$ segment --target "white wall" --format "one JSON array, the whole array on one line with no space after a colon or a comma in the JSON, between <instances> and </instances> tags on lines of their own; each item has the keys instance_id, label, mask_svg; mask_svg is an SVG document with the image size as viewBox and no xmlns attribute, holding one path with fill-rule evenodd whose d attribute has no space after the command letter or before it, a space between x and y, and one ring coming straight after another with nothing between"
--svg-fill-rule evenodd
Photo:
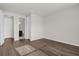
<instances>
[{"instance_id":1,"label":"white wall","mask_svg":"<svg viewBox=\"0 0 79 59\"><path fill-rule=\"evenodd\" d=\"M3 15L4 19L3 17L4 23L4 39L7 38L13 38L13 27L14 29L12 20L14 20L13 17L5 15L4 17Z\"/></svg>"},{"instance_id":2,"label":"white wall","mask_svg":"<svg viewBox=\"0 0 79 59\"><path fill-rule=\"evenodd\" d=\"M44 37L49 39L61 42L64 42L70 44L79 46L79 8L77 5L76 7L72 7L70 8L64 9L55 13L50 16L46 17L45 20L44 27L45 25L44 29L45 33L44 31Z\"/></svg>"},{"instance_id":3,"label":"white wall","mask_svg":"<svg viewBox=\"0 0 79 59\"><path fill-rule=\"evenodd\" d=\"M30 15L26 17L25 20L25 39L30 39L31 37L31 16Z\"/></svg>"},{"instance_id":4,"label":"white wall","mask_svg":"<svg viewBox=\"0 0 79 59\"><path fill-rule=\"evenodd\" d=\"M4 25L3 14L2 10L0 10L0 45L2 45L4 41L3 38L4 40L4 32L3 34L4 29Z\"/></svg>"},{"instance_id":5,"label":"white wall","mask_svg":"<svg viewBox=\"0 0 79 59\"><path fill-rule=\"evenodd\" d=\"M35 40L38 39L43 38L43 18L40 16L34 13L32 13L31 16L31 40Z\"/></svg>"}]
</instances>

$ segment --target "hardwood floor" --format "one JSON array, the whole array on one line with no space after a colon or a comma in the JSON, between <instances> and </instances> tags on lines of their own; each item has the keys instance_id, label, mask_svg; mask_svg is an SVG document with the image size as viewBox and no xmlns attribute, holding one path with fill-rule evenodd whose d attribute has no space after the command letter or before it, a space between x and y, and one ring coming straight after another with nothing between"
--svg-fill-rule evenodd
<instances>
[{"instance_id":1,"label":"hardwood floor","mask_svg":"<svg viewBox=\"0 0 79 59\"><path fill-rule=\"evenodd\" d=\"M4 44L1 46L0 47L0 55L3 56L19 56L19 55L15 49L15 48L23 46L28 44L36 48L37 50L37 51L29 54L26 56L36 56L38 55L41 56L43 55L48 56L46 55L51 56L79 56L79 47L78 47L71 45L67 44L54 41L46 39L41 39L33 41L29 43L29 41L28 40L18 41L15 42L11 39L7 39L9 40L6 40Z\"/></svg>"}]
</instances>

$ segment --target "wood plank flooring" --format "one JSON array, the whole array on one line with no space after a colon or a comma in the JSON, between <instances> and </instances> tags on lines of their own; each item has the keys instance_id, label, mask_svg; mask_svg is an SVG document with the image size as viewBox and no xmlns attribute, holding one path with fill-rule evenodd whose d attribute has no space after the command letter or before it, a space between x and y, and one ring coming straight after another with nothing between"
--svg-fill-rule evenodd
<instances>
[{"instance_id":1,"label":"wood plank flooring","mask_svg":"<svg viewBox=\"0 0 79 59\"><path fill-rule=\"evenodd\" d=\"M79 47L78 47L71 45L58 42L46 39L41 39L33 41L29 43L29 41L28 40L18 41L14 42L14 41L10 39L8 40L1 46L0 47L0 55L3 56L19 56L19 55L15 49L15 48L23 46L28 44L36 48L37 50L37 52L34 52L27 55L28 56L34 56L38 55L41 56L45 54L45 55L52 56L79 56ZM41 50L41 54L40 52Z\"/></svg>"}]
</instances>

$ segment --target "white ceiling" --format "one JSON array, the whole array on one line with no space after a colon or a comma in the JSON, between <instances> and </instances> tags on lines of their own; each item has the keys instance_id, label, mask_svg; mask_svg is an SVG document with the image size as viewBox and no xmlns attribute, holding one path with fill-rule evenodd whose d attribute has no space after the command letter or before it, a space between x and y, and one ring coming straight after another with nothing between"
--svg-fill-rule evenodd
<instances>
[{"instance_id":1,"label":"white ceiling","mask_svg":"<svg viewBox=\"0 0 79 59\"><path fill-rule=\"evenodd\" d=\"M46 16L51 14L51 13L55 12L64 8L67 8L75 5L77 4L67 3L0 3L0 8L4 10L18 13L22 14L27 15L31 12L29 11L33 11L37 13L42 16Z\"/></svg>"}]
</instances>

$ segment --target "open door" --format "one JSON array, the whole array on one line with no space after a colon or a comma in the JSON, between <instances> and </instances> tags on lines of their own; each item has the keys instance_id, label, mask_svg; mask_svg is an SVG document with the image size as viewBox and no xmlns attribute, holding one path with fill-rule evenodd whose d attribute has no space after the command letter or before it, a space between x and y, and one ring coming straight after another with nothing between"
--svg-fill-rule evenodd
<instances>
[{"instance_id":1,"label":"open door","mask_svg":"<svg viewBox=\"0 0 79 59\"><path fill-rule=\"evenodd\" d=\"M19 20L17 16L15 16L14 19L14 39L15 41L19 40L19 32L18 34L19 30Z\"/></svg>"}]
</instances>

